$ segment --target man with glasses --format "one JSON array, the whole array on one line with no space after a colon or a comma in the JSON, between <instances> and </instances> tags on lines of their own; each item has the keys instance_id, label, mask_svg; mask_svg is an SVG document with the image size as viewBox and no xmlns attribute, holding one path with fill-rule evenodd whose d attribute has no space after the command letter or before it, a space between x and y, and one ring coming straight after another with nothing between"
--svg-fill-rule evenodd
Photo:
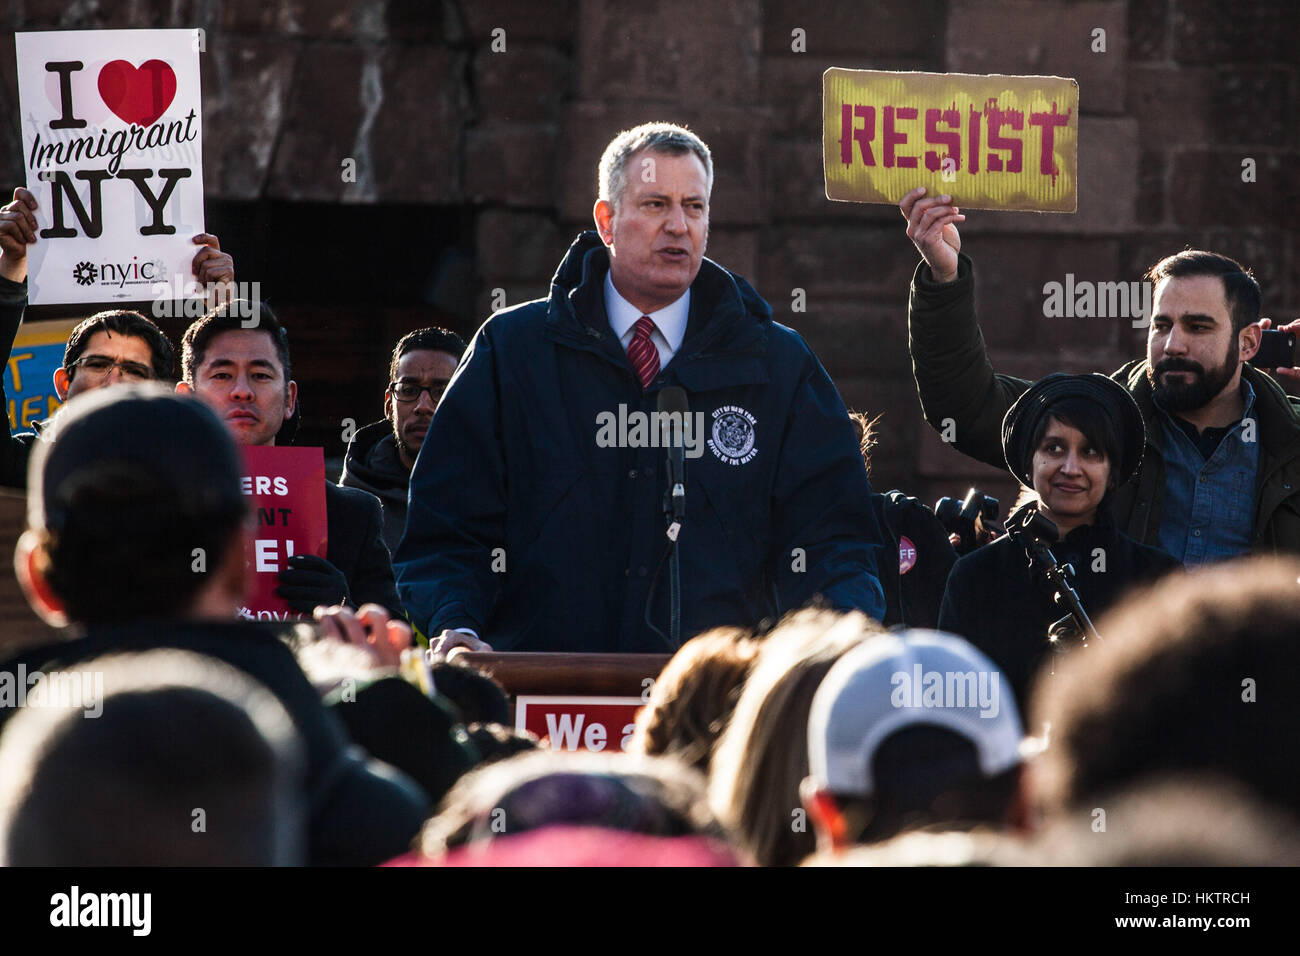
<instances>
[{"instance_id":1,"label":"man with glasses","mask_svg":"<svg viewBox=\"0 0 1300 956\"><path fill-rule=\"evenodd\" d=\"M437 406L466 348L464 341L452 331L431 327L410 332L398 341L393 351L384 403L384 419L358 430L349 443L339 484L368 491L380 499L384 513L383 537L390 551L395 551L405 527L410 476Z\"/></svg>"},{"instance_id":2,"label":"man with glasses","mask_svg":"<svg viewBox=\"0 0 1300 956\"><path fill-rule=\"evenodd\" d=\"M161 329L146 317L134 311L112 310L96 313L76 326L67 342L63 364L53 375L55 390L61 404L82 393L121 382L170 381L173 375L173 347ZM0 208L0 340L9 356L27 304L27 246L37 241L36 200L29 190L16 188L13 201ZM25 490L32 443L39 439L47 421L32 422L33 431L7 435L0 439L0 486ZM193 260L193 272L201 284L234 282L233 261L229 254L221 253L217 237L201 233L194 241L202 246ZM0 406L7 407L8 401L0 382Z\"/></svg>"}]
</instances>

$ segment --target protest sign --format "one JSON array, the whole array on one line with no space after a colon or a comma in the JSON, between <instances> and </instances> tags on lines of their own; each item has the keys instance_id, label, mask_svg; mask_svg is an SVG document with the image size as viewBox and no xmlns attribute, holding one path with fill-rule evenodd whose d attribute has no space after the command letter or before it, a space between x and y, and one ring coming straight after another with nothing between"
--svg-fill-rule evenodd
<instances>
[{"instance_id":1,"label":"protest sign","mask_svg":"<svg viewBox=\"0 0 1300 956\"><path fill-rule=\"evenodd\" d=\"M515 700L515 729L530 731L554 750L625 750L632 733L637 710L645 704L640 697L520 695Z\"/></svg>"},{"instance_id":2,"label":"protest sign","mask_svg":"<svg viewBox=\"0 0 1300 956\"><path fill-rule=\"evenodd\" d=\"M38 241L29 250L29 300L33 305L151 299L164 292L174 300L201 295L192 275L193 236L204 231L198 30L118 30L16 33L18 81L26 185L37 198Z\"/></svg>"},{"instance_id":3,"label":"protest sign","mask_svg":"<svg viewBox=\"0 0 1300 956\"><path fill-rule=\"evenodd\" d=\"M1072 78L894 72L830 68L823 75L823 153L826 194L832 200L897 204L913 187L926 186L930 197L947 193L958 207L1066 212L1076 211L1077 198L1078 85Z\"/></svg>"},{"instance_id":4,"label":"protest sign","mask_svg":"<svg viewBox=\"0 0 1300 956\"><path fill-rule=\"evenodd\" d=\"M246 554L252 580L246 605L240 609L239 616L246 619L271 620L297 619L303 617L290 609L286 601L273 593L279 585L278 575L292 555L311 554L326 557L328 542L323 449L318 447L241 446L244 465L243 492L248 498L251 513L256 517L256 529L249 542Z\"/></svg>"},{"instance_id":5,"label":"protest sign","mask_svg":"<svg viewBox=\"0 0 1300 956\"><path fill-rule=\"evenodd\" d=\"M47 419L62 405L53 385L53 374L62 364L67 341L77 322L73 320L51 320L24 323L20 326L4 372L4 387L8 402L7 410L11 432L29 431L35 421Z\"/></svg>"}]
</instances>

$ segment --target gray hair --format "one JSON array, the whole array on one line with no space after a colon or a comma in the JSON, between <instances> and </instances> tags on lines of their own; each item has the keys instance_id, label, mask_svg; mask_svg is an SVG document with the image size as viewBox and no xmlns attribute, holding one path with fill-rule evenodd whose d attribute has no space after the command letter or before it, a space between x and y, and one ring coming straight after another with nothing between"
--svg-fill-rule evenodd
<instances>
[{"instance_id":1,"label":"gray hair","mask_svg":"<svg viewBox=\"0 0 1300 956\"><path fill-rule=\"evenodd\" d=\"M699 158L706 172L706 193L710 195L713 183L713 165L709 148L699 137L684 127L667 123L647 123L619 133L607 146L600 161L598 179L598 198L609 202L617 209L627 183L627 165L630 158L639 151L649 149L657 152L679 155L689 152Z\"/></svg>"}]
</instances>

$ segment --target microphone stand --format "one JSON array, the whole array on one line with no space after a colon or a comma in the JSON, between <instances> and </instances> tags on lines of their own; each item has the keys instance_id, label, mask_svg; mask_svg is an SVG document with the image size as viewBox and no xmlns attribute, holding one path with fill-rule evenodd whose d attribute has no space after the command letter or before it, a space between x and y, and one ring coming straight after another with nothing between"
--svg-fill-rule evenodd
<instances>
[{"instance_id":1,"label":"microphone stand","mask_svg":"<svg viewBox=\"0 0 1300 956\"><path fill-rule=\"evenodd\" d=\"M1067 576L1075 574L1072 566L1059 564L1049 545L1059 539L1059 533L1054 523L1042 515L1031 501L1007 518L1006 527L1007 534L1025 550L1030 566L1040 571L1055 589L1054 602L1065 609L1087 639L1101 640L1078 595Z\"/></svg>"}]
</instances>

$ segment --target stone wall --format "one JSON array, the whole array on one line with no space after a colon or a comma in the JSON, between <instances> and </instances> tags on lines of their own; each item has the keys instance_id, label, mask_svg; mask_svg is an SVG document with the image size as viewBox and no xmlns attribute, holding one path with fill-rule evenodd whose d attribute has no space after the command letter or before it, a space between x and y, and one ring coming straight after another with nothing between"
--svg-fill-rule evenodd
<instances>
[{"instance_id":1,"label":"stone wall","mask_svg":"<svg viewBox=\"0 0 1300 956\"><path fill-rule=\"evenodd\" d=\"M920 419L906 348L906 289L916 258L894 207L831 203L824 198L820 156L820 76L826 67L1055 74L1077 77L1081 89L1079 210L1074 216L973 212L961 232L977 266L982 322L995 368L1032 377L1057 369L1110 369L1143 351L1143 334L1121 319L1044 319L1042 287L1048 281L1135 279L1156 258L1189 245L1219 249L1252 265L1265 291L1265 313L1286 320L1300 315L1300 241L1287 218L1299 200L1297 123L1297 4L1196 0L893 0L810 4L797 0L642 0L634 5L607 0L287 0L123 0L119 2L10 0L5 25L11 29L200 26L207 32L203 66L207 191L212 198L410 205L412 241L420 241L420 206L460 207L477 282L458 307L467 332L486 314L496 288L511 302L543 294L564 247L590 220L598 154L620 128L654 118L688 123L711 144L717 167L709 255L752 279L782 320L804 332L851 404L884 415L875 484L908 490L931 502L939 493L961 493L972 479L1008 495L1005 475L973 465L947 448ZM0 168L4 182L21 182L12 42L0 43ZM305 392L334 388L331 416L349 402L374 406L371 395L318 375L303 348L295 358ZM389 343L362 331L372 316L341 308L350 356L381 364ZM356 160L357 182L343 182L339 168L346 157ZM793 289L806 292L807 313L791 313ZM1256 182L1241 181L1244 158L1256 160ZM1105 30L1106 52L1092 52L1097 28ZM803 30L805 53L791 48L794 30Z\"/></svg>"}]
</instances>

